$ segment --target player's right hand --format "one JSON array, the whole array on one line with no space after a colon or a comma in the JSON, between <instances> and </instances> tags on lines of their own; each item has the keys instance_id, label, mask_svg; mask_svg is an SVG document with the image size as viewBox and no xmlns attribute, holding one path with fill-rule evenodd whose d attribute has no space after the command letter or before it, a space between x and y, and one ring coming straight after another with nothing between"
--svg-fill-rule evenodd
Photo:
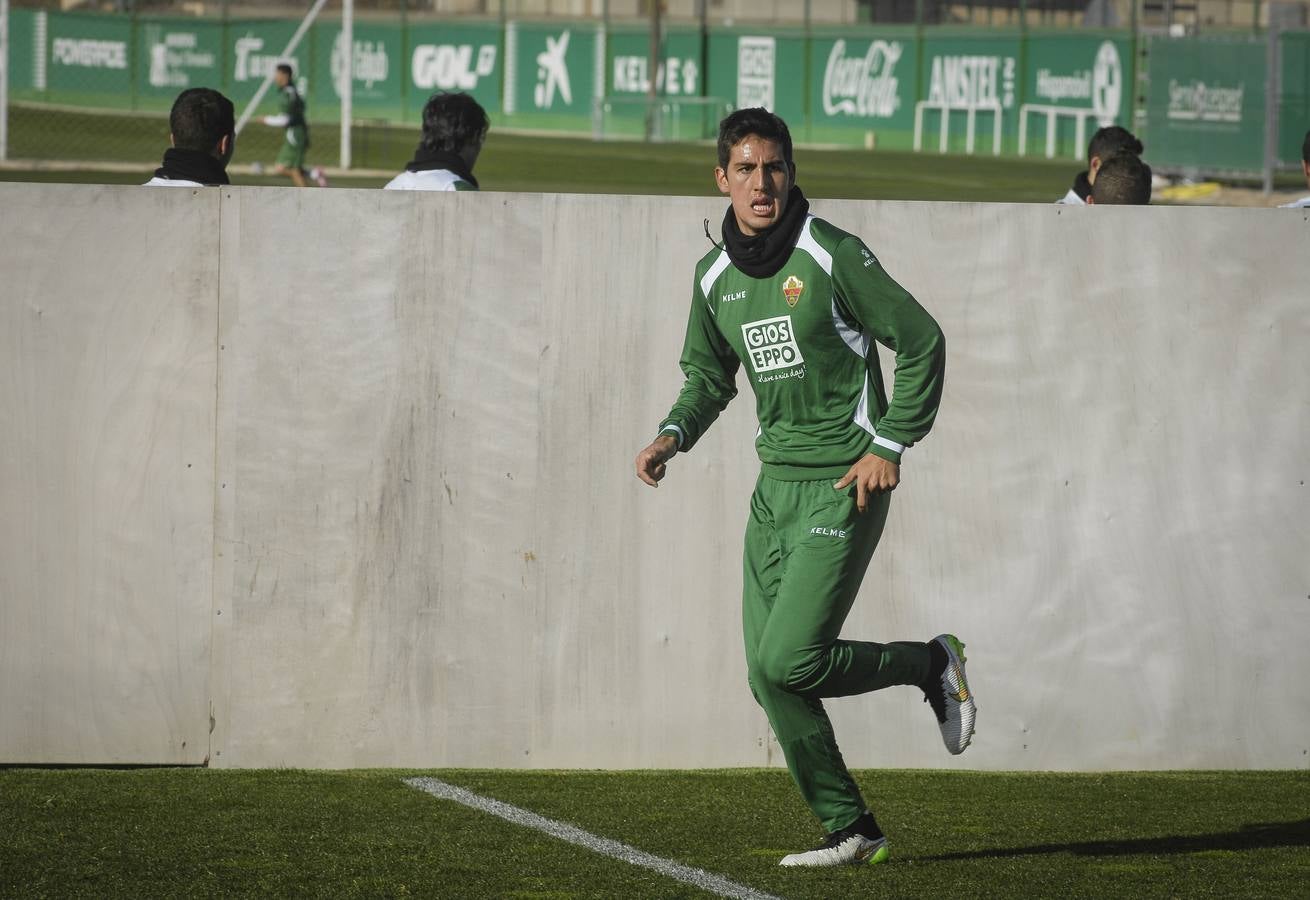
<instances>
[{"instance_id":1,"label":"player's right hand","mask_svg":"<svg viewBox=\"0 0 1310 900\"><path fill-rule=\"evenodd\" d=\"M677 452L677 444L674 438L668 435L661 435L636 456L636 476L651 487L658 487L658 483L666 474L666 464Z\"/></svg>"}]
</instances>

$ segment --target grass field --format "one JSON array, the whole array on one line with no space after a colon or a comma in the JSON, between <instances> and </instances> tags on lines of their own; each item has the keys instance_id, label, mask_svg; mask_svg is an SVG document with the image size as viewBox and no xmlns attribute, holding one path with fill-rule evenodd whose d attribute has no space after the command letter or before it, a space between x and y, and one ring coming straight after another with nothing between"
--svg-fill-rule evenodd
<instances>
[{"instance_id":1,"label":"grass field","mask_svg":"<svg viewBox=\"0 0 1310 900\"><path fill-rule=\"evenodd\" d=\"M492 131L476 170L485 190L709 195L717 192L712 182L714 151L709 144L648 144L637 142L595 142L584 138L546 137ZM1063 195L1079 166L1074 160L1057 161L801 148L797 152L800 185L814 198L1051 201ZM15 159L75 161L80 158L140 166L128 171L100 171L90 164L75 171L0 170L0 179L138 184L150 175L167 143L167 123L160 118L89 114L16 107L12 114L10 156ZM355 129L352 150L356 168L392 173L402 170L417 142L417 130L380 125ZM252 124L238 141L234 182L244 184L286 184L285 179L252 176L244 167L257 160L267 164L275 157L280 137L276 130ZM310 162L336 163L338 134L333 127L315 128ZM335 178L338 187L380 187L390 176Z\"/></svg>"},{"instance_id":2,"label":"grass field","mask_svg":"<svg viewBox=\"0 0 1310 900\"><path fill-rule=\"evenodd\" d=\"M1081 164L1071 159L1015 158L801 147L796 150L800 185L811 198L1051 202L1064 194ZM476 171L484 189L498 191L713 195L714 150L710 144L648 144L641 142L597 142L584 138L517 134L492 130ZM0 167L0 180L134 184L148 179L167 144L167 123L162 117L95 114L18 104L11 111L11 159L61 162L59 171ZM379 123L359 125L352 134L353 166L365 174L334 177L335 187L378 188L407 163L418 139L418 130ZM271 164L281 142L280 131L253 123L240 137L232 171L234 184L287 186L287 179L252 174L250 163ZM309 162L330 166L336 164L339 134L335 126L314 127ZM1305 186L1299 173L1279 175L1275 187L1298 192Z\"/></svg>"},{"instance_id":3,"label":"grass field","mask_svg":"<svg viewBox=\"0 0 1310 900\"><path fill-rule=\"evenodd\" d=\"M515 772L462 770L426 774L780 897L1302 897L1310 877L1310 772L1139 773L1078 775L866 770L857 774L893 844L886 866L804 871L779 869L782 854L812 845L820 835L783 771L643 772ZM411 772L216 771L199 769L75 770L0 769L0 895L8 897L280 896L389 897L409 896L538 898L711 896L680 882L415 790L402 782Z\"/></svg>"}]
</instances>

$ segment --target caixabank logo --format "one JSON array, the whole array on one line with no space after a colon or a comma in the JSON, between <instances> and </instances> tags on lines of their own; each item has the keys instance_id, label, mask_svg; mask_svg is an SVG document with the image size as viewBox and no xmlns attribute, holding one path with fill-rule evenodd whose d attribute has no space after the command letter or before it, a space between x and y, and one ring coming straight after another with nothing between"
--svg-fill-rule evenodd
<instances>
[{"instance_id":1,"label":"caixabank logo","mask_svg":"<svg viewBox=\"0 0 1310 900\"><path fill-rule=\"evenodd\" d=\"M743 337L751 366L758 377L757 382L761 383L782 378L804 377L804 360L796 340L791 315L783 315L742 325Z\"/></svg>"}]
</instances>

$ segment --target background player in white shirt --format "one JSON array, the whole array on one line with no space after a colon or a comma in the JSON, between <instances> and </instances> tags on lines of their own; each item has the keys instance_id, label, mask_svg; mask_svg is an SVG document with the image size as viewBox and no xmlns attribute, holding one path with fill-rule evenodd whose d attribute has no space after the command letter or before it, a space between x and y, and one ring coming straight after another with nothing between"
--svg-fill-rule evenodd
<instances>
[{"instance_id":1,"label":"background player in white shirt","mask_svg":"<svg viewBox=\"0 0 1310 900\"><path fill-rule=\"evenodd\" d=\"M1073 184L1065 196L1055 202L1067 205L1084 205L1091 194L1100 167L1109 159L1122 153L1129 153L1139 157L1143 151L1143 145L1131 132L1120 126L1108 126L1097 129L1089 143L1087 151L1088 168L1076 175Z\"/></svg>"},{"instance_id":2,"label":"background player in white shirt","mask_svg":"<svg viewBox=\"0 0 1310 900\"><path fill-rule=\"evenodd\" d=\"M1307 131L1302 146L1302 170L1306 179L1307 187L1310 187L1310 131ZM1310 208L1310 195L1284 205L1284 208Z\"/></svg>"},{"instance_id":3,"label":"background player in white shirt","mask_svg":"<svg viewBox=\"0 0 1310 900\"><path fill-rule=\"evenodd\" d=\"M145 185L189 187L230 184L225 168L232 157L235 146L235 121L233 103L219 92L208 88L193 88L182 92L176 99L170 112L170 148L166 150L161 165Z\"/></svg>"},{"instance_id":4,"label":"background player in white shirt","mask_svg":"<svg viewBox=\"0 0 1310 900\"><path fill-rule=\"evenodd\" d=\"M443 92L431 96L424 108L421 138L413 159L404 171L384 187L389 190L463 191L478 190L479 185L472 171L484 143L489 127L489 119L485 111L473 97L463 92Z\"/></svg>"}]
</instances>

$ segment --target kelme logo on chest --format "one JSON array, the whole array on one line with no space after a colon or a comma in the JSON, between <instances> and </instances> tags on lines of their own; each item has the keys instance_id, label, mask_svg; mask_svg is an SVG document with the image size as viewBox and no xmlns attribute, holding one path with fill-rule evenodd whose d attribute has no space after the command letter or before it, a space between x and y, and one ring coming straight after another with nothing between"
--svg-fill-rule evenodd
<instances>
[{"instance_id":1,"label":"kelme logo on chest","mask_svg":"<svg viewBox=\"0 0 1310 900\"><path fill-rule=\"evenodd\" d=\"M787 315L744 324L742 330L748 356L755 372L762 373L801 365L804 361L796 341L791 317Z\"/></svg>"},{"instance_id":2,"label":"kelme logo on chest","mask_svg":"<svg viewBox=\"0 0 1310 900\"><path fill-rule=\"evenodd\" d=\"M797 304L804 289L804 282L794 275L789 275L784 282L782 290L786 301L789 307L794 308Z\"/></svg>"}]
</instances>

